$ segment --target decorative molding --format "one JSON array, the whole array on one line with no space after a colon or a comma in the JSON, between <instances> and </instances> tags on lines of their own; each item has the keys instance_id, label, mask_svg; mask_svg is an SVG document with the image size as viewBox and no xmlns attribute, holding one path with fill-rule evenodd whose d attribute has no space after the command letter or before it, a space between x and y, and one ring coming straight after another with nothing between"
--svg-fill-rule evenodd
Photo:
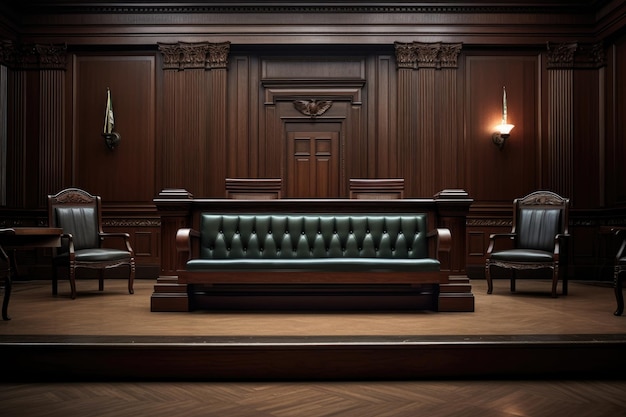
<instances>
[{"instance_id":1,"label":"decorative molding","mask_svg":"<svg viewBox=\"0 0 626 417\"><path fill-rule=\"evenodd\" d=\"M103 219L103 226L110 227L160 227L161 223L160 219Z\"/></svg>"},{"instance_id":2,"label":"decorative molding","mask_svg":"<svg viewBox=\"0 0 626 417\"><path fill-rule=\"evenodd\" d=\"M468 219L466 222L466 226L471 227L512 227L512 220L508 219Z\"/></svg>"},{"instance_id":3,"label":"decorative molding","mask_svg":"<svg viewBox=\"0 0 626 417\"><path fill-rule=\"evenodd\" d=\"M549 194L539 194L541 195L532 196L519 200L519 205L521 206L550 205L563 205L564 199L558 196Z\"/></svg>"},{"instance_id":4,"label":"decorative molding","mask_svg":"<svg viewBox=\"0 0 626 417\"><path fill-rule=\"evenodd\" d=\"M90 203L94 201L93 196L88 196L83 193L79 192L70 191L55 197L55 201L61 203Z\"/></svg>"},{"instance_id":5,"label":"decorative molding","mask_svg":"<svg viewBox=\"0 0 626 417\"><path fill-rule=\"evenodd\" d=\"M415 68L417 60L416 48L411 44L396 42L395 41L396 61L398 70L402 68L411 69Z\"/></svg>"},{"instance_id":6,"label":"decorative molding","mask_svg":"<svg viewBox=\"0 0 626 417\"><path fill-rule=\"evenodd\" d=\"M439 42L435 43L422 43L418 42L406 43L395 42L397 69L417 69L432 68L436 69L449 68L458 68L458 58L463 44L458 43L454 44L448 44Z\"/></svg>"},{"instance_id":7,"label":"decorative molding","mask_svg":"<svg viewBox=\"0 0 626 417\"><path fill-rule=\"evenodd\" d=\"M568 43L563 43L557 44L548 42L547 47L548 52L547 61L547 69L596 69L606 66L606 55L602 43L588 44L584 44L576 42Z\"/></svg>"},{"instance_id":8,"label":"decorative molding","mask_svg":"<svg viewBox=\"0 0 626 417\"><path fill-rule=\"evenodd\" d=\"M70 2L65 2L58 4L40 3L37 8L19 5L14 8L23 14L48 13L78 14L82 13L97 14L195 14L218 13L287 13L291 14L314 13L410 13L451 14L484 13L562 13L563 8L552 4L524 5L492 5L481 3L474 5L454 5L430 3L422 5L412 2L406 5L398 4L383 5L379 0L364 0L348 5L344 2L310 2L306 5L288 4L255 5L248 1L231 0L227 6L223 3L214 5L199 2L195 5L189 2L176 5L170 2L159 5L154 3L143 5L133 3L115 4L115 1L101 4L78 4ZM597 8L592 4L580 4L569 8L580 13L593 13Z\"/></svg>"},{"instance_id":9,"label":"decorative molding","mask_svg":"<svg viewBox=\"0 0 626 417\"><path fill-rule=\"evenodd\" d=\"M8 41L0 42L0 63L14 69L23 70L35 69L42 70L65 70L67 65L67 45L63 44L51 44L47 45L35 44L18 44Z\"/></svg>"},{"instance_id":10,"label":"decorative molding","mask_svg":"<svg viewBox=\"0 0 626 417\"><path fill-rule=\"evenodd\" d=\"M228 56L230 49L230 42L218 43L201 42L195 43L180 42L176 43L158 43L158 48L163 56L163 70L210 69L226 68L228 63Z\"/></svg>"},{"instance_id":11,"label":"decorative molding","mask_svg":"<svg viewBox=\"0 0 626 417\"><path fill-rule=\"evenodd\" d=\"M227 68L228 60L228 55L230 51L230 42L226 42L222 43L215 43L209 44L209 56L207 60L207 64L209 68L216 69L223 68Z\"/></svg>"},{"instance_id":12,"label":"decorative molding","mask_svg":"<svg viewBox=\"0 0 626 417\"><path fill-rule=\"evenodd\" d=\"M316 99L311 99L309 100L295 100L293 103L295 108L301 113L312 118L315 118L324 114L327 110L331 108L333 103L331 100L325 100L319 101Z\"/></svg>"}]
</instances>

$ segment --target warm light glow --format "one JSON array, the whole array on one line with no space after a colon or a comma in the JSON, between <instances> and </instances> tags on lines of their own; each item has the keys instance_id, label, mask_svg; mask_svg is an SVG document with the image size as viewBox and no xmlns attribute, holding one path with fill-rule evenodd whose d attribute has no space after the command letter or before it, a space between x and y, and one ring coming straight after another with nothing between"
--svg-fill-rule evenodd
<instances>
[{"instance_id":1,"label":"warm light glow","mask_svg":"<svg viewBox=\"0 0 626 417\"><path fill-rule=\"evenodd\" d=\"M514 127L514 124L502 123L495 127L495 131L499 132L502 135L508 135Z\"/></svg>"}]
</instances>

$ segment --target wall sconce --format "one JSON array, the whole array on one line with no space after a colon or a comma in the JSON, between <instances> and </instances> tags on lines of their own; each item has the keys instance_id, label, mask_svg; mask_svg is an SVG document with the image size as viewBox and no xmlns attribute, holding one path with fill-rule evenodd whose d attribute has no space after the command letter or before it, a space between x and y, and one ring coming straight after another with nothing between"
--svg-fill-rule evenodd
<instances>
[{"instance_id":1,"label":"wall sconce","mask_svg":"<svg viewBox=\"0 0 626 417\"><path fill-rule=\"evenodd\" d=\"M105 141L105 145L111 150L115 149L118 145L121 140L121 135L117 132L114 131L114 116L110 90L111 89L107 88L107 100L105 112L104 126L104 130L102 134Z\"/></svg>"},{"instance_id":2,"label":"wall sconce","mask_svg":"<svg viewBox=\"0 0 626 417\"><path fill-rule=\"evenodd\" d=\"M500 149L502 149L507 139L509 138L511 130L515 127L513 126L515 125L507 123L507 104L506 91L504 86L503 89L503 101L502 120L500 124L495 127L495 131L492 136L492 139L495 145Z\"/></svg>"}]
</instances>

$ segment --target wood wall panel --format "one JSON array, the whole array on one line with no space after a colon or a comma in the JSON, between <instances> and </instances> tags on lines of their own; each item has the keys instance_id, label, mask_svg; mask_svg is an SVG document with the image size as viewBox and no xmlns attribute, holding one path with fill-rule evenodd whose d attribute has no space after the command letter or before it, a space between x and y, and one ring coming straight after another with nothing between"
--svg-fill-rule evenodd
<instances>
[{"instance_id":1,"label":"wood wall panel","mask_svg":"<svg viewBox=\"0 0 626 417\"><path fill-rule=\"evenodd\" d=\"M573 197L573 126L574 122L573 103L573 70L569 69L548 71L549 90L548 115L548 135L545 142L547 150L547 159L550 165L546 171L546 179L545 184L550 186L553 191L563 196Z\"/></svg>"},{"instance_id":2,"label":"wood wall panel","mask_svg":"<svg viewBox=\"0 0 626 417\"><path fill-rule=\"evenodd\" d=\"M608 140L607 147L607 180L610 196L609 202L622 206L626 205L626 164L624 160L626 153L626 112L626 80L620 74L626 74L626 35L614 42L610 49L610 65L609 70L612 75L613 82L609 83L610 89L607 95L607 136Z\"/></svg>"},{"instance_id":3,"label":"wood wall panel","mask_svg":"<svg viewBox=\"0 0 626 417\"><path fill-rule=\"evenodd\" d=\"M226 142L227 138L227 74L226 68L219 68L210 70L210 77L211 87L209 92L210 102L209 101L210 110L208 114L200 115L200 117L205 117L209 120L208 133L208 147L203 161L200 161L200 167L208 167L208 171L199 170L195 175L203 175L206 180L203 196L222 196L224 190L226 174L226 166L224 162L227 148Z\"/></svg>"},{"instance_id":4,"label":"wood wall panel","mask_svg":"<svg viewBox=\"0 0 626 417\"><path fill-rule=\"evenodd\" d=\"M375 102L375 109L372 119L375 123L375 128L369 136L367 153L369 157L367 161L367 170L356 177L381 178L392 178L397 177L397 136L395 132L395 102L393 93L396 89L395 76L396 72L395 63L391 56L375 56L376 62L376 72L369 78L376 89L374 94L370 99Z\"/></svg>"},{"instance_id":5,"label":"wood wall panel","mask_svg":"<svg viewBox=\"0 0 626 417\"><path fill-rule=\"evenodd\" d=\"M226 170L228 178L253 178L259 176L257 161L264 158L259 156L260 149L253 147L254 143L250 141L253 136L259 137L259 143L261 139L251 120L252 115L258 115L258 111L250 111L255 108L250 104L258 94L258 86L253 85L250 80L254 78L255 68L251 68L252 63L250 58L245 56L235 56L231 58L229 85L229 115L236 115L229 118L227 157L227 165ZM250 155L250 158L242 158L241 155Z\"/></svg>"},{"instance_id":6,"label":"wood wall panel","mask_svg":"<svg viewBox=\"0 0 626 417\"><path fill-rule=\"evenodd\" d=\"M458 87L459 74L457 70L441 70L436 80L436 112L439 121L434 138L436 149L436 158L438 162L435 168L435 176L433 180L435 191L446 189L465 189L460 175L459 156L463 151L463 137L459 122L462 118L459 114L459 105L462 101L462 93Z\"/></svg>"},{"instance_id":7,"label":"wood wall panel","mask_svg":"<svg viewBox=\"0 0 626 417\"><path fill-rule=\"evenodd\" d=\"M418 152L416 156L417 167L415 181L417 184L417 196L424 196L433 195L440 189L435 187L434 181L437 181L436 171L436 167L439 162L436 153L436 145L438 138L436 134L437 126L441 120L436 116L436 100L435 83L436 73L434 68L424 68L417 71L418 79L418 94L419 100L416 115L419 122L417 140L419 144ZM423 181L419 179L429 178L431 181Z\"/></svg>"},{"instance_id":8,"label":"wood wall panel","mask_svg":"<svg viewBox=\"0 0 626 417\"><path fill-rule=\"evenodd\" d=\"M173 125L169 130L172 136L170 152L162 156L166 158L166 164L175 165L173 178L164 178L163 182L166 188L185 188L196 196L205 196L209 195L205 186L207 162L207 145L209 137L209 120L208 116L210 89L208 74L204 69L188 69L176 73L173 81L175 86L172 90L175 97L165 98L167 109L166 111L174 114Z\"/></svg>"},{"instance_id":9,"label":"wood wall panel","mask_svg":"<svg viewBox=\"0 0 626 417\"><path fill-rule=\"evenodd\" d=\"M39 178L38 207L47 207L47 195L55 193L61 190L64 176L63 154L65 135L64 125L58 120L65 120L65 75L63 71L55 70L44 70L40 72L41 97L40 102L41 111L38 124L41 132L39 136Z\"/></svg>"},{"instance_id":10,"label":"wood wall panel","mask_svg":"<svg viewBox=\"0 0 626 417\"><path fill-rule=\"evenodd\" d=\"M26 155L26 117L27 113L26 104L28 95L26 88L26 73L19 71L10 71L8 73L8 116L7 137L12 138L7 144L7 200L6 202L8 207L20 207L24 208L29 207L26 203L26 192L25 185L30 176L26 175L25 167Z\"/></svg>"},{"instance_id":11,"label":"wood wall panel","mask_svg":"<svg viewBox=\"0 0 626 417\"><path fill-rule=\"evenodd\" d=\"M538 148L540 111L539 90L539 61L537 56L477 56L473 55L466 58L466 80L465 111L466 117L465 178L466 190L475 200L485 203L511 203L515 197L526 195L540 186L538 174L540 155ZM508 122L516 125L502 150L493 144L492 137L495 127L502 119L503 86L506 86L507 98Z\"/></svg>"},{"instance_id":12,"label":"wood wall panel","mask_svg":"<svg viewBox=\"0 0 626 417\"><path fill-rule=\"evenodd\" d=\"M415 140L417 128L417 118L413 116L412 111L416 108L417 94L417 83L414 83L415 73L411 68L399 67L397 71L398 81L397 102L397 120L398 147L401 151L399 155L399 162L400 170L398 176L405 179L405 197L417 195L418 182L409 180L416 177L416 161L418 153L418 142Z\"/></svg>"},{"instance_id":13,"label":"wood wall panel","mask_svg":"<svg viewBox=\"0 0 626 417\"><path fill-rule=\"evenodd\" d=\"M606 139L604 132L599 126L604 126L605 110L604 97L599 91L604 91L604 68L589 70L575 71L573 80L574 84L573 115L572 172L571 183L572 193L570 197L575 208L585 208L600 207L604 205L605 186L603 180L603 169L604 149L603 145Z\"/></svg>"},{"instance_id":14,"label":"wood wall panel","mask_svg":"<svg viewBox=\"0 0 626 417\"><path fill-rule=\"evenodd\" d=\"M155 56L108 56L77 55L75 59L74 136L74 172L73 185L83 188L94 194L100 195L106 204L150 201L156 193L155 180ZM113 150L108 149L102 137L107 87L111 90L115 120L115 130L121 134L122 140L118 147Z\"/></svg>"}]
</instances>

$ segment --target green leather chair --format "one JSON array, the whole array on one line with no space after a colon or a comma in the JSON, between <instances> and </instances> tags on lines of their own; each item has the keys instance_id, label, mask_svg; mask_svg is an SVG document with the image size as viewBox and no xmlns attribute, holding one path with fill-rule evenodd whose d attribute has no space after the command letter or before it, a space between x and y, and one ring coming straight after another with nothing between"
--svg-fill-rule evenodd
<instances>
[{"instance_id":1,"label":"green leather chair","mask_svg":"<svg viewBox=\"0 0 626 417\"><path fill-rule=\"evenodd\" d=\"M126 266L129 270L128 285L128 291L132 295L135 272L135 261L134 252L130 244L128 233L106 233L102 231L101 198L78 188L68 188L48 197L48 219L50 227L59 227L63 229L62 247L54 251L53 258L53 267L52 290L53 295L57 295L58 275L58 269L64 267L68 269L72 300L76 297L76 282L77 270L83 268L98 269L99 288L102 292L104 285L104 269ZM105 238L115 238L122 240L122 249L102 246Z\"/></svg>"},{"instance_id":2,"label":"green leather chair","mask_svg":"<svg viewBox=\"0 0 626 417\"><path fill-rule=\"evenodd\" d=\"M492 267L498 267L510 270L510 289L513 293L516 289L515 283L517 270L552 269L552 297L556 297L558 280L562 280L562 294L567 295L567 241L569 240L568 225L569 199L549 191L536 191L522 198L515 199L513 203L513 218L512 231L508 233L491 234L487 254L485 275L488 285L488 294L492 294L493 288L491 273ZM508 241L505 247L503 240Z\"/></svg>"}]
</instances>

